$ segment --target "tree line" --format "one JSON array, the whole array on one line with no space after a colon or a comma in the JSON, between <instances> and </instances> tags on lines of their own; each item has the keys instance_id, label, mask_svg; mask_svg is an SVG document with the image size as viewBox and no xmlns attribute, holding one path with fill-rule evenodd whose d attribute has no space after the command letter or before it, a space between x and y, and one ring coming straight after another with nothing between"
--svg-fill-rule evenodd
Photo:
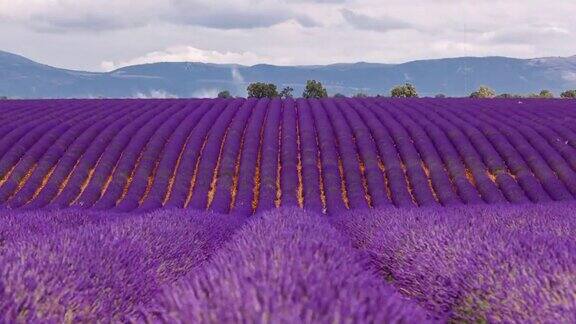
<instances>
[{"instance_id":1,"label":"tree line","mask_svg":"<svg viewBox=\"0 0 576 324\"><path fill-rule=\"evenodd\" d=\"M247 88L248 98L292 98L294 89L288 86L279 91L277 86L271 83L257 82L249 84ZM554 98L554 94L548 90L543 90L538 93L526 95L512 94L506 93L498 94L492 89L486 86L480 86L479 89L473 92L468 96L471 98ZM314 80L308 80L304 91L301 96L304 98L324 98L328 97L328 92L321 82ZM399 98L415 98L419 97L418 91L414 85L410 83L406 83L401 85L396 86L390 90L388 97ZM576 90L568 90L560 94L560 98L572 99L576 99ZM231 92L225 90L218 93L218 98L232 98ZM368 95L363 93L358 93L352 96L357 98L368 97ZM448 96L441 94L437 94L435 98L444 98ZM345 97L343 94L337 93L332 97ZM382 95L377 95L377 97L387 97Z\"/></svg>"}]
</instances>

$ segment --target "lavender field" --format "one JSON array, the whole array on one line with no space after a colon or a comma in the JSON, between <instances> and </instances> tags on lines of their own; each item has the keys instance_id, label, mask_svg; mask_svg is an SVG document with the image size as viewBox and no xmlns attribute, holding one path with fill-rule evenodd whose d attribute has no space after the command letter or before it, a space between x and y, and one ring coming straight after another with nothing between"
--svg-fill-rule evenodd
<instances>
[{"instance_id":1,"label":"lavender field","mask_svg":"<svg viewBox=\"0 0 576 324\"><path fill-rule=\"evenodd\" d=\"M6 100L0 102L0 323L54 322L211 323L245 322L370 323L518 322L553 323L576 321L576 102L572 100L532 99L427 99L337 98L333 99Z\"/></svg>"}]
</instances>

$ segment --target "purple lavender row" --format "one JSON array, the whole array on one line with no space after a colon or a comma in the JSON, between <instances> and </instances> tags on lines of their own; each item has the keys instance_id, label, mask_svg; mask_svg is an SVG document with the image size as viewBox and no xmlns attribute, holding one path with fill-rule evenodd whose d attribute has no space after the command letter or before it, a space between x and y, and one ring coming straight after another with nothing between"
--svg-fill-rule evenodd
<instances>
[{"instance_id":1,"label":"purple lavender row","mask_svg":"<svg viewBox=\"0 0 576 324\"><path fill-rule=\"evenodd\" d=\"M442 169L449 173L449 185L454 187L461 199L466 204L478 204L484 202L479 191L474 184L474 181L467 177L467 167L463 158L448 137L445 130L432 122L434 116L424 119L419 116L413 106L407 103L407 109L403 109L402 112L409 116L415 125L421 125L427 137L431 140L433 147L437 148L439 154L437 156L443 165Z\"/></svg>"},{"instance_id":2,"label":"purple lavender row","mask_svg":"<svg viewBox=\"0 0 576 324\"><path fill-rule=\"evenodd\" d=\"M510 123L511 119L509 114L505 113L500 116L495 116L491 117L519 132L532 146L539 154L543 160L541 163L546 163L570 192L572 197L566 199L572 199L576 193L576 174L567 162L554 145L557 141L558 137L548 132L538 132L534 125L528 126L528 122L523 119L518 120L512 116L512 120L521 121L521 124ZM504 117L508 115L508 119ZM539 126L537 126L541 130Z\"/></svg>"},{"instance_id":3,"label":"purple lavender row","mask_svg":"<svg viewBox=\"0 0 576 324\"><path fill-rule=\"evenodd\" d=\"M337 145L338 154L342 162L343 172L342 176L344 177L346 185L346 192L349 202L349 208L369 208L368 200L371 200L368 188L364 187L364 179L360 172L359 155L356 141L345 118L339 108L335 104L333 100L322 100L321 103L325 110L335 134Z\"/></svg>"},{"instance_id":4,"label":"purple lavender row","mask_svg":"<svg viewBox=\"0 0 576 324\"><path fill-rule=\"evenodd\" d=\"M174 118L182 118L186 111L182 109L180 103L175 103L166 107L164 111L148 121L135 133L131 136L130 141L122 151L121 155L117 160L109 182L104 185L101 196L95 201L87 203L87 207L92 205L97 209L107 209L114 208L119 201L123 199L125 194L133 179L135 170L139 169L142 159L148 158L147 150L155 135L162 131L164 125Z\"/></svg>"},{"instance_id":5,"label":"purple lavender row","mask_svg":"<svg viewBox=\"0 0 576 324\"><path fill-rule=\"evenodd\" d=\"M44 120L40 118L25 124L11 131L0 139L0 156L2 157L0 160L0 175L5 176L8 171L20 158L26 151L27 148L38 141L45 132L59 124L59 119L52 116ZM78 109L76 109L65 106L59 109L60 115L65 113L69 116L72 117L78 114Z\"/></svg>"},{"instance_id":6,"label":"purple lavender row","mask_svg":"<svg viewBox=\"0 0 576 324\"><path fill-rule=\"evenodd\" d=\"M181 156L182 158L178 166L172 186L168 192L164 205L168 207L176 207L181 208L185 206L190 192L196 165L202 150L208 133L216 120L228 104L229 100L215 100L213 105L195 128L189 137Z\"/></svg>"},{"instance_id":7,"label":"purple lavender row","mask_svg":"<svg viewBox=\"0 0 576 324\"><path fill-rule=\"evenodd\" d=\"M15 208L20 207L28 203L31 199L35 198L36 193L41 189L52 173L66 151L70 150L70 145L80 136L89 130L91 126L102 124L102 121L109 122L125 113L124 109L119 109L112 113L100 106L90 108L94 111L93 115L81 120L70 128L53 143L45 146L46 152L38 159L37 166L34 170L29 178L19 192L16 193L9 203L11 207Z\"/></svg>"},{"instance_id":8,"label":"purple lavender row","mask_svg":"<svg viewBox=\"0 0 576 324\"><path fill-rule=\"evenodd\" d=\"M340 173L340 166L341 160L336 147L334 130L331 125L328 117L319 100L309 100L317 134L318 146L320 153L322 173L321 176L323 181L326 203L326 207L329 213L336 213L348 208L347 203L348 198L345 192L344 175Z\"/></svg>"},{"instance_id":9,"label":"purple lavender row","mask_svg":"<svg viewBox=\"0 0 576 324\"><path fill-rule=\"evenodd\" d=\"M476 116L481 121L488 125L490 125L500 131L511 143L518 151L521 157L525 160L530 171L535 174L541 184L554 200L565 200L573 198L564 185L558 178L540 155L530 144L522 134L513 128L494 120L481 108Z\"/></svg>"},{"instance_id":10,"label":"purple lavender row","mask_svg":"<svg viewBox=\"0 0 576 324\"><path fill-rule=\"evenodd\" d=\"M482 202L478 193L475 189L464 176L465 172L461 164L460 157L455 151L448 140L440 134L437 128L430 127L430 124L420 125L407 111L413 108L401 107L398 109L389 109L390 114L400 123L404 125L422 159L423 166L426 175L430 182L429 186L433 192L437 201L446 206L451 206L463 203L461 202L474 204Z\"/></svg>"},{"instance_id":11,"label":"purple lavender row","mask_svg":"<svg viewBox=\"0 0 576 324\"><path fill-rule=\"evenodd\" d=\"M7 202L21 187L31 172L36 168L38 160L54 142L58 140L75 122L82 122L85 117L86 113L69 114L69 119L64 123L56 121L50 129L44 129L45 133L39 136L37 140L24 149L23 145L20 147L16 146L17 150L11 150L7 155L7 160L19 160L12 172L4 184L0 188L0 201ZM33 131L38 132L43 128L37 128Z\"/></svg>"},{"instance_id":12,"label":"purple lavender row","mask_svg":"<svg viewBox=\"0 0 576 324\"><path fill-rule=\"evenodd\" d=\"M140 209L145 211L162 207L169 190L171 190L170 185L174 178L186 144L194 129L198 127L209 110L213 106L213 101L195 101L193 105L185 107L192 110L176 129L168 142L159 158L157 169L154 175L149 193L145 198Z\"/></svg>"},{"instance_id":13,"label":"purple lavender row","mask_svg":"<svg viewBox=\"0 0 576 324\"><path fill-rule=\"evenodd\" d=\"M1 119L2 123L0 127L0 137L4 136L9 132L22 125L31 121L37 121L41 119L45 120L62 114L63 108L67 110L76 107L81 107L89 104L89 102L70 101L65 102L55 101L39 101L34 103L30 102L24 102L17 105L13 105L11 109L4 112Z\"/></svg>"},{"instance_id":14,"label":"purple lavender row","mask_svg":"<svg viewBox=\"0 0 576 324\"><path fill-rule=\"evenodd\" d=\"M162 107L152 115L148 114L146 120L141 124L132 123L126 128L121 131L110 143L102 154L94 170L93 176L83 193L79 196L77 201L73 205L86 208L91 207L98 203L100 207L108 208L113 206L118 196L122 190L123 180L125 181L140 155L140 150L154 130L154 127L168 118L172 114L176 112L172 103L166 103L156 108Z\"/></svg>"},{"instance_id":15,"label":"purple lavender row","mask_svg":"<svg viewBox=\"0 0 576 324\"><path fill-rule=\"evenodd\" d=\"M434 109L431 107L424 107L420 104L413 108L419 113L427 115L429 121L445 132L447 138L454 147L468 170L464 172L469 172L472 182L486 203L505 203L506 199L495 183L490 180L486 173L487 167L484 163L481 156L465 133L453 123L447 122L447 120L438 113L438 109ZM522 196L525 196L519 187L518 187Z\"/></svg>"},{"instance_id":16,"label":"purple lavender row","mask_svg":"<svg viewBox=\"0 0 576 324\"><path fill-rule=\"evenodd\" d=\"M176 130L181 124L185 118L189 116L196 106L194 102L187 105L183 103L179 105L179 110L161 125L150 138L145 145L145 148L141 151L141 155L131 172L131 182L126 182L124 191L116 201L117 210L124 211L130 211L139 207L141 201L146 198L147 191L152 182L149 180L155 177L154 170L166 148L167 143L171 138Z\"/></svg>"},{"instance_id":17,"label":"purple lavender row","mask_svg":"<svg viewBox=\"0 0 576 324\"><path fill-rule=\"evenodd\" d=\"M280 122L282 118L282 101L278 98L274 98L269 104L269 111L264 125L263 140L262 139L261 156L262 154L260 173L260 188L257 211L260 212L274 208L277 197L277 183L279 156L280 152L279 141L279 136Z\"/></svg>"},{"instance_id":18,"label":"purple lavender row","mask_svg":"<svg viewBox=\"0 0 576 324\"><path fill-rule=\"evenodd\" d=\"M180 323L185 322L213 322L248 323L266 321L284 323L328 323L340 321L354 323L423 323L434 322L426 312L375 276L365 254L359 253L351 247L350 241L333 228L319 215L306 213L297 209L284 209L264 213L244 226L232 240L224 245L203 268L191 273L174 285L166 287L150 306L144 308L131 320L138 323L151 322Z\"/></svg>"},{"instance_id":19,"label":"purple lavender row","mask_svg":"<svg viewBox=\"0 0 576 324\"><path fill-rule=\"evenodd\" d=\"M379 164L379 157L375 143L369 128L365 125L356 111L351 105L355 105L355 101L349 100L340 100L336 101L346 119L356 141L358 148L358 155L365 168L365 179L371 202L371 206L377 208L387 205L391 203L387 190L385 176L380 169Z\"/></svg>"},{"instance_id":20,"label":"purple lavender row","mask_svg":"<svg viewBox=\"0 0 576 324\"><path fill-rule=\"evenodd\" d=\"M31 209L46 207L54 197L55 198L60 191L64 189L63 186L67 185L66 180L71 174L75 165L79 162L83 155L89 148L99 134L104 133L106 129L126 116L133 115L138 112L139 105L126 103L125 105L111 105L109 109L115 109L113 113L107 112L105 117L100 119L88 127L78 136L62 155L55 166L51 175L48 180L37 194L36 198L29 202L25 207Z\"/></svg>"},{"instance_id":21,"label":"purple lavender row","mask_svg":"<svg viewBox=\"0 0 576 324\"><path fill-rule=\"evenodd\" d=\"M369 129L375 141L384 170L386 179L386 186L390 191L390 198L397 207L404 207L415 206L407 185L408 184L406 176L401 166L402 160L392 139L387 129L382 124L377 117L369 108L373 104L360 101L356 101L354 108Z\"/></svg>"},{"instance_id":22,"label":"purple lavender row","mask_svg":"<svg viewBox=\"0 0 576 324\"><path fill-rule=\"evenodd\" d=\"M237 181L238 181L233 205L230 211L243 215L249 215L253 214L254 210L253 202L254 198L254 192L256 185L255 178L260 149L260 145L263 129L269 110L269 99L258 100L246 129L243 141L243 146L240 159L239 172Z\"/></svg>"},{"instance_id":23,"label":"purple lavender row","mask_svg":"<svg viewBox=\"0 0 576 324\"><path fill-rule=\"evenodd\" d=\"M96 179L102 183L104 180L105 175L96 172L96 168L101 167L100 162L103 162L103 156L105 152L113 149L114 143L119 141L125 143L130 139L129 135L144 124L148 119L158 114L162 109L162 105L155 106L154 102L149 102L145 105L139 107L139 111L145 111L135 116L127 115L105 129L94 141L83 155L71 172L70 177L62 191L53 199L51 203L58 207L67 207L74 203L83 195L90 184L94 185L91 180ZM100 191L96 193L94 188L92 195L100 196Z\"/></svg>"},{"instance_id":24,"label":"purple lavender row","mask_svg":"<svg viewBox=\"0 0 576 324\"><path fill-rule=\"evenodd\" d=\"M213 200L209 208L220 213L229 213L232 201L232 194L237 168L237 164L242 147L246 129L254 110L257 100L253 99L247 99L239 109L238 116L233 119L227 132L226 137L218 170L214 171L218 173Z\"/></svg>"},{"instance_id":25,"label":"purple lavender row","mask_svg":"<svg viewBox=\"0 0 576 324\"><path fill-rule=\"evenodd\" d=\"M433 196L435 203L447 205L457 205L463 202L468 203L478 203L480 200L476 191L467 180L456 177L453 166L442 160L446 158L444 155L451 148L449 143L445 143L440 135L436 133L431 133L429 129L421 126L413 121L409 114L404 112L405 108L403 103L393 103L389 105L382 105L382 113L386 113L391 122L400 126L398 134L399 135L398 146L405 146L409 148L404 155L407 156L419 157L421 160L418 166L414 165L414 171L411 177L414 178L413 182L413 186L424 186L430 189L425 192L427 196L429 191ZM438 151L438 156L439 160L433 161L434 151ZM422 175L424 176L427 183L423 185L422 180L416 180ZM409 143L402 137L407 136L412 145L406 146ZM415 197L418 197L418 192L414 190ZM448 159L451 163L455 159ZM405 144L401 144L403 139ZM424 198L427 200L431 198Z\"/></svg>"},{"instance_id":26,"label":"purple lavender row","mask_svg":"<svg viewBox=\"0 0 576 324\"><path fill-rule=\"evenodd\" d=\"M369 107L384 126L388 129L399 152L408 181L406 185L410 187L411 191L416 203L420 206L433 206L438 204L428 184L428 180L421 165L421 159L408 133L404 127L394 119L388 110L397 108L382 106L381 107L377 101L377 105L370 105Z\"/></svg>"},{"instance_id":27,"label":"purple lavender row","mask_svg":"<svg viewBox=\"0 0 576 324\"><path fill-rule=\"evenodd\" d=\"M149 215L118 218L112 221L64 229L52 235L30 237L10 246L0 258L2 297L0 301L0 322L61 322L65 321L80 322L117 322L131 313L139 305L147 302L158 293L161 286L172 282L203 264L231 235L240 224L237 218L193 212L158 211ZM112 215L101 214L101 219Z\"/></svg>"},{"instance_id":28,"label":"purple lavender row","mask_svg":"<svg viewBox=\"0 0 576 324\"><path fill-rule=\"evenodd\" d=\"M308 101L303 99L296 100L297 108L296 110L298 126L297 135L300 140L300 153L302 168L302 186L304 207L315 212L326 212L321 196L324 191L324 186L321 186L321 177L319 167L321 156L317 135L317 131Z\"/></svg>"},{"instance_id":29,"label":"purple lavender row","mask_svg":"<svg viewBox=\"0 0 576 324\"><path fill-rule=\"evenodd\" d=\"M218 168L218 164L223 146L226 140L228 130L231 122L237 115L240 106L243 104L244 100L232 100L227 106L223 113L219 117L214 124L206 140L206 144L201 156L195 181L191 190L191 195L189 204L192 208L201 209L206 209L210 201L213 197L208 197L214 193L210 193L212 183L215 175L217 176ZM241 112L246 113L246 109Z\"/></svg>"},{"instance_id":30,"label":"purple lavender row","mask_svg":"<svg viewBox=\"0 0 576 324\"><path fill-rule=\"evenodd\" d=\"M281 133L280 154L281 172L280 176L281 204L282 207L292 207L299 206L299 199L304 198L300 196L299 187L298 160L299 156L297 124L298 122L295 102L291 97L283 101L283 112L281 120Z\"/></svg>"},{"instance_id":31,"label":"purple lavender row","mask_svg":"<svg viewBox=\"0 0 576 324\"><path fill-rule=\"evenodd\" d=\"M454 109L450 106L446 112L461 118L467 123L476 126L483 134L493 146L506 162L506 166L492 170L493 174L496 178L508 175L514 177L530 199L535 202L551 201L551 197L544 189L541 184L528 167L520 154L506 136L489 124L480 122L476 117L475 112L468 109L464 110Z\"/></svg>"},{"instance_id":32,"label":"purple lavender row","mask_svg":"<svg viewBox=\"0 0 576 324\"><path fill-rule=\"evenodd\" d=\"M459 140L451 136L454 142L458 142L463 146L468 140L470 144L461 149L461 154L466 156L477 155L476 161L481 161L481 163L470 162L472 175L477 184L478 188L484 188L485 192L491 192L494 184L498 187L498 191L494 190L493 192L503 194L502 198L487 193L483 193L487 202L502 202L509 201L515 203L525 202L529 198L523 189L509 173L503 171L508 170L508 166L496 148L482 132L479 128L454 115L447 110L447 104L442 104L438 108L430 107L437 113L439 117L446 121L446 125L452 125L466 136ZM489 176L494 180L485 178ZM547 201L552 201L549 197Z\"/></svg>"},{"instance_id":33,"label":"purple lavender row","mask_svg":"<svg viewBox=\"0 0 576 324\"><path fill-rule=\"evenodd\" d=\"M561 154L561 155L574 170L576 170L576 147L570 144L572 143L576 143L576 133L564 126L555 124L552 127L540 119L536 119L532 118L533 114L527 113L523 110L516 110L512 113L503 112L504 115L527 124L547 139L548 143L553 146L555 150Z\"/></svg>"},{"instance_id":34,"label":"purple lavender row","mask_svg":"<svg viewBox=\"0 0 576 324\"><path fill-rule=\"evenodd\" d=\"M467 207L443 209L386 210L369 212L351 212L334 219L334 224L351 237L357 247L371 254L382 275L407 296L414 298L431 311L455 322L536 322L549 323L572 322L576 320L576 285L570 274L576 272L576 223L574 217L567 217L576 206L572 203L512 206Z\"/></svg>"},{"instance_id":35,"label":"purple lavender row","mask_svg":"<svg viewBox=\"0 0 576 324\"><path fill-rule=\"evenodd\" d=\"M55 103L42 105L27 105L25 106L17 105L10 111L3 112L0 121L0 138L2 138L20 126L36 121L40 118L48 118L53 116L54 112Z\"/></svg>"}]
</instances>

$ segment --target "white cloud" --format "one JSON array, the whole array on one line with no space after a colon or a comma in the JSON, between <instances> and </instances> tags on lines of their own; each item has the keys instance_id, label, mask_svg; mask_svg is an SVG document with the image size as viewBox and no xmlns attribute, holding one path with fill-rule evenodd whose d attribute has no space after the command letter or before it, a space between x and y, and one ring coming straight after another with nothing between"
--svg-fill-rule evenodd
<instances>
[{"instance_id":1,"label":"white cloud","mask_svg":"<svg viewBox=\"0 0 576 324\"><path fill-rule=\"evenodd\" d=\"M159 98L157 99L177 98L179 97L175 95L167 92L163 90L152 90L148 93L146 93L138 92L133 95L133 98L140 99Z\"/></svg>"},{"instance_id":2,"label":"white cloud","mask_svg":"<svg viewBox=\"0 0 576 324\"><path fill-rule=\"evenodd\" d=\"M130 64L164 61L197 61L219 63L238 63L250 65L259 63L284 64L324 64L361 61L395 63L418 59L463 56L496 55L522 57L568 56L576 54L576 20L567 13L576 12L576 0L556 0L552 3L544 0L413 0L409 2L402 0L178 0L0 0L0 49L15 52L54 66L92 70L110 70Z\"/></svg>"},{"instance_id":3,"label":"white cloud","mask_svg":"<svg viewBox=\"0 0 576 324\"><path fill-rule=\"evenodd\" d=\"M194 98L216 98L220 90L214 88L210 88L206 89L203 88L192 93L191 97Z\"/></svg>"},{"instance_id":4,"label":"white cloud","mask_svg":"<svg viewBox=\"0 0 576 324\"><path fill-rule=\"evenodd\" d=\"M164 50L151 52L135 58L119 62L105 61L101 63L101 68L106 71L114 70L123 67L133 65L154 63L161 62L196 62L226 64L235 64L254 65L270 59L262 57L250 52L223 52L212 50L204 50L189 46L175 46ZM234 79L242 80L241 76L237 70L232 69L232 74Z\"/></svg>"}]
</instances>

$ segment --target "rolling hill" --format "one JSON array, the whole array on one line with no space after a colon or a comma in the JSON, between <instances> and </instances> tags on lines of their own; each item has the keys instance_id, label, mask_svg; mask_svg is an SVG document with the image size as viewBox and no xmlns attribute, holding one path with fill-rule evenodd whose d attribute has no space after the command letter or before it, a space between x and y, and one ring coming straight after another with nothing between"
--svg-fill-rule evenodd
<instances>
[{"instance_id":1,"label":"rolling hill","mask_svg":"<svg viewBox=\"0 0 576 324\"><path fill-rule=\"evenodd\" d=\"M292 86L297 94L301 93L307 79L316 79L325 84L331 94L339 93L350 95L360 92L372 95L385 94L396 84L410 82L416 85L421 95L430 96L440 93L452 96L465 96L481 85L488 85L500 92L527 93L548 89L558 94L563 90L576 88L576 56L532 59L519 59L500 57L470 57L415 61L402 64L385 64L367 63L337 64L322 66L278 66L261 64L250 66L185 62L179 63L160 63L130 66L106 73L67 70L44 65L14 54L0 51L0 95L16 98L63 98L130 97L212 97L220 90L228 89L235 95L245 95L245 88L250 82L263 81L277 83L279 87Z\"/></svg>"}]
</instances>

